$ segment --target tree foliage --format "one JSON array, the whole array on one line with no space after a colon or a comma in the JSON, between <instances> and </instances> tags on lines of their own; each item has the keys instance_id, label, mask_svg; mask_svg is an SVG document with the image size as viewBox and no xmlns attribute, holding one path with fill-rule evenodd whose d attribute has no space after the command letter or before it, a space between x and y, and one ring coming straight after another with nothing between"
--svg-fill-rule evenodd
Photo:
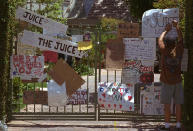
<instances>
[{"instance_id":1,"label":"tree foliage","mask_svg":"<svg viewBox=\"0 0 193 131\"><path fill-rule=\"evenodd\" d=\"M184 121L183 120L186 130L188 131L193 129L193 124L192 126L193 118L193 98L192 100L193 92L193 80L192 82L193 74L193 1L191 0L185 0L185 35L185 44L188 49L188 70L189 71L185 72L184 79L184 93L185 99L183 115Z\"/></svg>"},{"instance_id":2,"label":"tree foliage","mask_svg":"<svg viewBox=\"0 0 193 131\"><path fill-rule=\"evenodd\" d=\"M130 6L131 15L136 18L140 21L142 17L143 14L146 10L153 9L153 4L154 0L126 0L127 3L131 5Z\"/></svg>"},{"instance_id":3,"label":"tree foliage","mask_svg":"<svg viewBox=\"0 0 193 131\"><path fill-rule=\"evenodd\" d=\"M181 26L183 33L185 30L185 16L184 18L185 11L185 7L184 3L185 4L184 0L178 0L178 2L177 2L174 0L168 0L170 1L166 0L161 0L158 2L154 2L153 7L154 5L154 8L162 9L171 8L179 8L180 13L179 11L180 25Z\"/></svg>"},{"instance_id":4,"label":"tree foliage","mask_svg":"<svg viewBox=\"0 0 193 131\"><path fill-rule=\"evenodd\" d=\"M12 53L13 43L13 37L15 33L15 10L18 5L24 2L22 1L24 0L9 0L5 1L5 0L1 2L0 6L1 10L0 15L0 31L1 29L0 36L0 42L1 40L0 49L0 70L1 68L0 75L0 88L1 92L0 97L0 120L4 119L6 117L7 119L5 120L10 120L11 116L11 104L12 100L11 98L12 86L12 82L10 79L10 73L9 75L10 69L10 57Z\"/></svg>"},{"instance_id":5,"label":"tree foliage","mask_svg":"<svg viewBox=\"0 0 193 131\"><path fill-rule=\"evenodd\" d=\"M42 8L40 10L40 7L37 11L37 13L38 13L47 17L55 20L65 24L66 20L67 19L62 17L63 12L62 8L64 0L36 0L35 4L36 2L36 4L40 4Z\"/></svg>"},{"instance_id":6,"label":"tree foliage","mask_svg":"<svg viewBox=\"0 0 193 131\"><path fill-rule=\"evenodd\" d=\"M1 68L0 75L0 88L1 92L0 97L0 120L2 120L4 115L5 101L4 94L5 96L5 89L4 85L6 85L6 74L4 73L6 69L5 62L6 64L6 54L7 52L5 51L7 48L8 39L6 33L7 35L8 21L7 23L8 17L8 3L9 2L5 1L0 5L0 7L2 10L0 13L0 31L1 29L0 36L0 42L1 40L0 48L1 52L0 50L0 70ZM4 5L3 7L1 6Z\"/></svg>"},{"instance_id":7,"label":"tree foliage","mask_svg":"<svg viewBox=\"0 0 193 131\"><path fill-rule=\"evenodd\" d=\"M193 82L192 80L193 76L193 36L193 12L193 1L189 0L178 0L178 2L172 0L172 1L165 0L161 0L158 2L154 3L154 7L157 8L165 9L166 8L179 8L180 10L180 26L181 26L184 33L185 38L184 43L185 47L188 48L189 53L188 56L188 71L184 73L184 97L185 95L183 110L183 120L184 126L186 129L187 130L192 130L193 128L192 122L193 120L193 98L192 100L193 92L193 86L192 88Z\"/></svg>"},{"instance_id":8,"label":"tree foliage","mask_svg":"<svg viewBox=\"0 0 193 131\"><path fill-rule=\"evenodd\" d=\"M10 57L12 54L14 39L21 30L17 28L20 27L18 23L15 19L15 12L18 6L24 7L26 4L26 0L2 0L0 6L0 10L1 8L0 15L0 31L1 29L0 36L0 42L1 40L0 49L0 70L1 68L0 75L0 92L1 90L0 97L0 120L3 120L5 117L7 121L11 120L11 116L13 108L12 107L12 101L16 101L20 98L18 96L20 92L21 85L19 84L21 80L14 80L13 82L15 86L14 90L13 91L13 100L12 97L12 81L10 78ZM42 10L37 10L41 12L39 13L45 13L46 11L46 16L47 16L63 23L65 22L65 18L62 18L61 10L62 0L37 0L36 3L42 4ZM31 26L33 27L31 28L37 28L35 27Z\"/></svg>"}]
</instances>

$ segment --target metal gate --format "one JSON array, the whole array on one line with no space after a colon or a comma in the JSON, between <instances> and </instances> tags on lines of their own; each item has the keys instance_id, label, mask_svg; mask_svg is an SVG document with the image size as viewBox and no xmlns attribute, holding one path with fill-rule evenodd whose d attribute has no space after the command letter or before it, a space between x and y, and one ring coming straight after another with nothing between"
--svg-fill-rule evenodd
<instances>
[{"instance_id":1,"label":"metal gate","mask_svg":"<svg viewBox=\"0 0 193 131\"><path fill-rule=\"evenodd\" d=\"M81 76L86 81L84 85L82 85L81 89L87 89L87 104L78 104L76 105L70 104L63 107L52 107L47 105L41 104L23 104L22 97L23 99L23 93L17 94L19 100L11 105L19 107L13 111L13 120L70 120L98 120L102 121L106 120L115 121L115 120L120 121L130 121L128 120L137 121L158 121L163 120L163 116L145 116L140 114L140 92L139 88L135 88L135 112L130 112L110 110L105 110L100 108L97 102L97 91L98 83L102 81L111 82L122 82L122 77L121 79L122 69L117 70L113 70L101 69L101 61L99 61L101 49L100 45L101 39L101 34L100 30L89 28L92 27L96 27L98 20L89 20L91 21L85 20L81 21L77 20L69 20L68 23L69 27L73 27L71 28L81 30L85 27L90 27L85 30L91 30L95 36L94 45L95 55L95 59L92 67L94 70L94 74L90 76ZM34 82L32 83L28 83L24 84L24 90L30 90L34 92L38 90L42 91L46 90L45 82L39 83ZM34 94L34 102L36 98ZM87 65L90 65L89 61Z\"/></svg>"},{"instance_id":2,"label":"metal gate","mask_svg":"<svg viewBox=\"0 0 193 131\"><path fill-rule=\"evenodd\" d=\"M28 83L23 83L23 87L24 87L20 93L14 95L13 97L19 97L18 101L12 103L12 107L17 107L16 110L13 110L13 114L12 116L13 120L44 120L42 119L51 120L97 120L97 59L95 59L93 64L88 61L87 65L89 65L94 70L94 74L90 76L89 75L83 76L81 77L85 80L85 84L82 85L80 89L82 90L83 89L87 91L86 99L87 99L85 104L77 103L79 104L67 104L66 106L62 107L53 107L49 106L46 104L37 104L37 100L36 102L37 97L35 94L36 91L47 91L46 82L42 82L40 83L36 82ZM91 27L93 26L95 27L98 21L94 20L89 24L86 20L86 23L83 22L82 25L84 27L80 27L80 23L76 23L74 27L73 22L68 21L69 23L69 27L71 27L70 33L74 33L73 32L77 33L77 30L80 34L83 30L91 30L90 26ZM23 93L26 91L31 91L33 96L33 104L23 104ZM97 45L98 31L96 30L92 30L94 37L95 35L95 40L93 43ZM96 52L98 50L98 46L95 46L94 47ZM83 28L88 26L88 23L90 28L85 29ZM95 58L96 56L97 55L95 52ZM74 22L77 22L75 19ZM77 28L76 25L79 25Z\"/></svg>"},{"instance_id":3,"label":"metal gate","mask_svg":"<svg viewBox=\"0 0 193 131\"><path fill-rule=\"evenodd\" d=\"M24 120L22 119L29 120L40 120L44 119L49 120L96 120L96 105L95 101L93 102L87 101L87 103L82 105L80 104L76 105L70 104L63 107L52 107L47 105L39 104L23 104L22 99L22 94L20 94L20 98L18 102L12 104L19 107L18 108L14 113L13 111L13 119L20 120ZM89 100L90 89L89 88L90 83L89 80L89 76L85 76L84 79L86 79L86 83L82 86L82 89L87 89L87 100ZM39 91L39 87L36 85L40 83L30 83L26 84L26 90L30 90L35 92L38 88ZM41 83L42 87L41 85L40 91L42 91L46 89L43 87L44 83ZM31 84L33 85L33 89L29 89L27 85ZM34 94L34 99L35 101L36 97Z\"/></svg>"},{"instance_id":4,"label":"metal gate","mask_svg":"<svg viewBox=\"0 0 193 131\"><path fill-rule=\"evenodd\" d=\"M135 88L134 95L135 98L134 103L134 111L121 111L111 110L101 109L99 105L98 106L98 120L103 121L127 121L142 122L147 121L145 122L151 121L158 122L163 121L164 117L161 115L144 115L141 113L140 106L141 106L140 103L141 96L140 95L140 89L141 85L136 84L134 88ZM100 81L104 82L117 82L122 83L122 71L121 69L113 70L102 69L100 72L102 72L98 75L101 75L99 79ZM158 82L156 82L153 84L158 86L161 84Z\"/></svg>"},{"instance_id":5,"label":"metal gate","mask_svg":"<svg viewBox=\"0 0 193 131\"><path fill-rule=\"evenodd\" d=\"M96 114L97 110L96 95L96 89L95 89L97 86L95 80L95 75L90 76L86 75L81 77L85 80L85 82L80 89L82 90L86 90L87 95L85 95L86 97L86 103L83 104L79 103L73 104L69 104L63 107L55 107L49 106L46 104L37 104L37 97L35 92L40 91L47 91L47 86L46 82L42 82L40 83L36 82L28 83L23 83L23 87L21 92L17 94L17 97L19 97L18 101L12 104L13 105L11 106L18 107L17 110L13 111L13 113L12 118L16 120L44 120L42 119L51 120L96 120L97 118ZM33 104L23 104L24 92L26 91L30 91L33 96L32 97Z\"/></svg>"}]
</instances>

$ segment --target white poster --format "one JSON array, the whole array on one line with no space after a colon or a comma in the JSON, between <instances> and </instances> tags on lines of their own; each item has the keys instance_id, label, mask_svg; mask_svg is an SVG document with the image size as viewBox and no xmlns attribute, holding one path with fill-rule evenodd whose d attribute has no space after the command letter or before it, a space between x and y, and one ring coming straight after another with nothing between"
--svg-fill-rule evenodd
<instances>
[{"instance_id":1,"label":"white poster","mask_svg":"<svg viewBox=\"0 0 193 131\"><path fill-rule=\"evenodd\" d=\"M57 39L52 37L39 34L29 31L24 30L24 33L22 39L21 38L22 43L24 43L32 46L37 47L44 50L54 51L55 52L64 54L77 57L81 59L84 53L83 51L79 51L78 48L77 44L73 42L66 40Z\"/></svg>"},{"instance_id":2,"label":"white poster","mask_svg":"<svg viewBox=\"0 0 193 131\"><path fill-rule=\"evenodd\" d=\"M77 90L76 90L68 100L68 104L77 105L83 104L87 104L88 101L87 96L87 90L85 89L79 89Z\"/></svg>"},{"instance_id":3,"label":"white poster","mask_svg":"<svg viewBox=\"0 0 193 131\"><path fill-rule=\"evenodd\" d=\"M125 60L147 60L145 61L155 60L156 54L156 39L154 38L146 38L142 39L138 38L123 38L123 42L125 45Z\"/></svg>"},{"instance_id":4,"label":"white poster","mask_svg":"<svg viewBox=\"0 0 193 131\"><path fill-rule=\"evenodd\" d=\"M19 34L18 35L17 50L17 55L36 55L36 47L35 47L21 43L21 39L23 34L21 33Z\"/></svg>"},{"instance_id":5,"label":"white poster","mask_svg":"<svg viewBox=\"0 0 193 131\"><path fill-rule=\"evenodd\" d=\"M169 9L152 9L145 12L144 13L142 17L142 37L159 37L164 30L166 25L166 24L170 23L174 20L180 21L179 20L179 9L177 8L173 8ZM175 29L174 28L167 34L173 37L176 37L177 35L177 33Z\"/></svg>"},{"instance_id":6,"label":"white poster","mask_svg":"<svg viewBox=\"0 0 193 131\"><path fill-rule=\"evenodd\" d=\"M75 43L83 41L83 35L72 35L72 42L77 42Z\"/></svg>"},{"instance_id":7,"label":"white poster","mask_svg":"<svg viewBox=\"0 0 193 131\"><path fill-rule=\"evenodd\" d=\"M66 86L65 81L61 86L57 84L54 80L50 80L47 85L48 87L48 105L51 106L65 106L67 103L68 96L67 95Z\"/></svg>"},{"instance_id":8,"label":"white poster","mask_svg":"<svg viewBox=\"0 0 193 131\"><path fill-rule=\"evenodd\" d=\"M31 80L33 78L42 78L44 74L44 57L42 56L32 56L18 55L15 55L11 56L11 76L12 78L16 77L20 77L22 79L27 80Z\"/></svg>"},{"instance_id":9,"label":"white poster","mask_svg":"<svg viewBox=\"0 0 193 131\"><path fill-rule=\"evenodd\" d=\"M57 22L51 19L45 17L34 12L19 7L16 11L16 18L30 23L46 30L47 30L48 35L49 33L54 34L66 34L66 33L68 26Z\"/></svg>"},{"instance_id":10,"label":"white poster","mask_svg":"<svg viewBox=\"0 0 193 131\"><path fill-rule=\"evenodd\" d=\"M159 85L151 84L153 85L147 85L144 87L143 88L140 92L140 105L141 113L145 115L163 115L164 113L164 105L160 103L160 95L161 91L161 87L160 83Z\"/></svg>"},{"instance_id":11,"label":"white poster","mask_svg":"<svg viewBox=\"0 0 193 131\"><path fill-rule=\"evenodd\" d=\"M98 92L98 102L99 104L102 109L116 110L125 111L134 111L134 85L132 84L123 84L116 82L112 83L103 82L99 83Z\"/></svg>"}]
</instances>

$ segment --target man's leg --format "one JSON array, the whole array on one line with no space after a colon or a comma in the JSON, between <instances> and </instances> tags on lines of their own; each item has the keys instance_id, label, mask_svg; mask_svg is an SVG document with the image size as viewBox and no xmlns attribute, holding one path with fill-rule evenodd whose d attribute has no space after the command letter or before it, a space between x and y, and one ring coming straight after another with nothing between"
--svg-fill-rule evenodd
<instances>
[{"instance_id":1,"label":"man's leg","mask_svg":"<svg viewBox=\"0 0 193 131\"><path fill-rule=\"evenodd\" d=\"M165 116L165 122L168 123L170 122L170 114L171 116L170 110L171 104L164 104L164 108Z\"/></svg>"},{"instance_id":2,"label":"man's leg","mask_svg":"<svg viewBox=\"0 0 193 131\"><path fill-rule=\"evenodd\" d=\"M170 127L170 116L171 116L170 112L171 100L173 92L173 86L162 83L161 94L160 98L161 97L160 101L161 100L160 102L163 104L164 104L164 108L165 120L165 127L163 128L167 129L165 128L169 129Z\"/></svg>"},{"instance_id":3,"label":"man's leg","mask_svg":"<svg viewBox=\"0 0 193 131\"><path fill-rule=\"evenodd\" d=\"M185 103L184 102L184 95L183 90L182 83L178 83L180 84L176 84L175 94L174 97L174 101L176 105L176 122L177 120L176 126L177 128L181 128L181 122L180 124L181 120L181 104Z\"/></svg>"},{"instance_id":4,"label":"man's leg","mask_svg":"<svg viewBox=\"0 0 193 131\"><path fill-rule=\"evenodd\" d=\"M176 104L176 121L179 122L181 121L181 104Z\"/></svg>"}]
</instances>

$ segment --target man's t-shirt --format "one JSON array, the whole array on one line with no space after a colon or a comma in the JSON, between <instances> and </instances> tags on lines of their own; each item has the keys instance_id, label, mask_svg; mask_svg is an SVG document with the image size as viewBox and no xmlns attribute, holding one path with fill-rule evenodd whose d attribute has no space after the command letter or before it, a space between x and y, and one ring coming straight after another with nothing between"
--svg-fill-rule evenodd
<instances>
[{"instance_id":1,"label":"man's t-shirt","mask_svg":"<svg viewBox=\"0 0 193 131\"><path fill-rule=\"evenodd\" d=\"M172 57L170 54L170 50L166 48L162 49L161 50L161 70L160 81L167 84L171 85L179 83L182 81L181 72L181 61L183 53L183 48L182 44L177 44L176 49L176 57Z\"/></svg>"}]
</instances>

